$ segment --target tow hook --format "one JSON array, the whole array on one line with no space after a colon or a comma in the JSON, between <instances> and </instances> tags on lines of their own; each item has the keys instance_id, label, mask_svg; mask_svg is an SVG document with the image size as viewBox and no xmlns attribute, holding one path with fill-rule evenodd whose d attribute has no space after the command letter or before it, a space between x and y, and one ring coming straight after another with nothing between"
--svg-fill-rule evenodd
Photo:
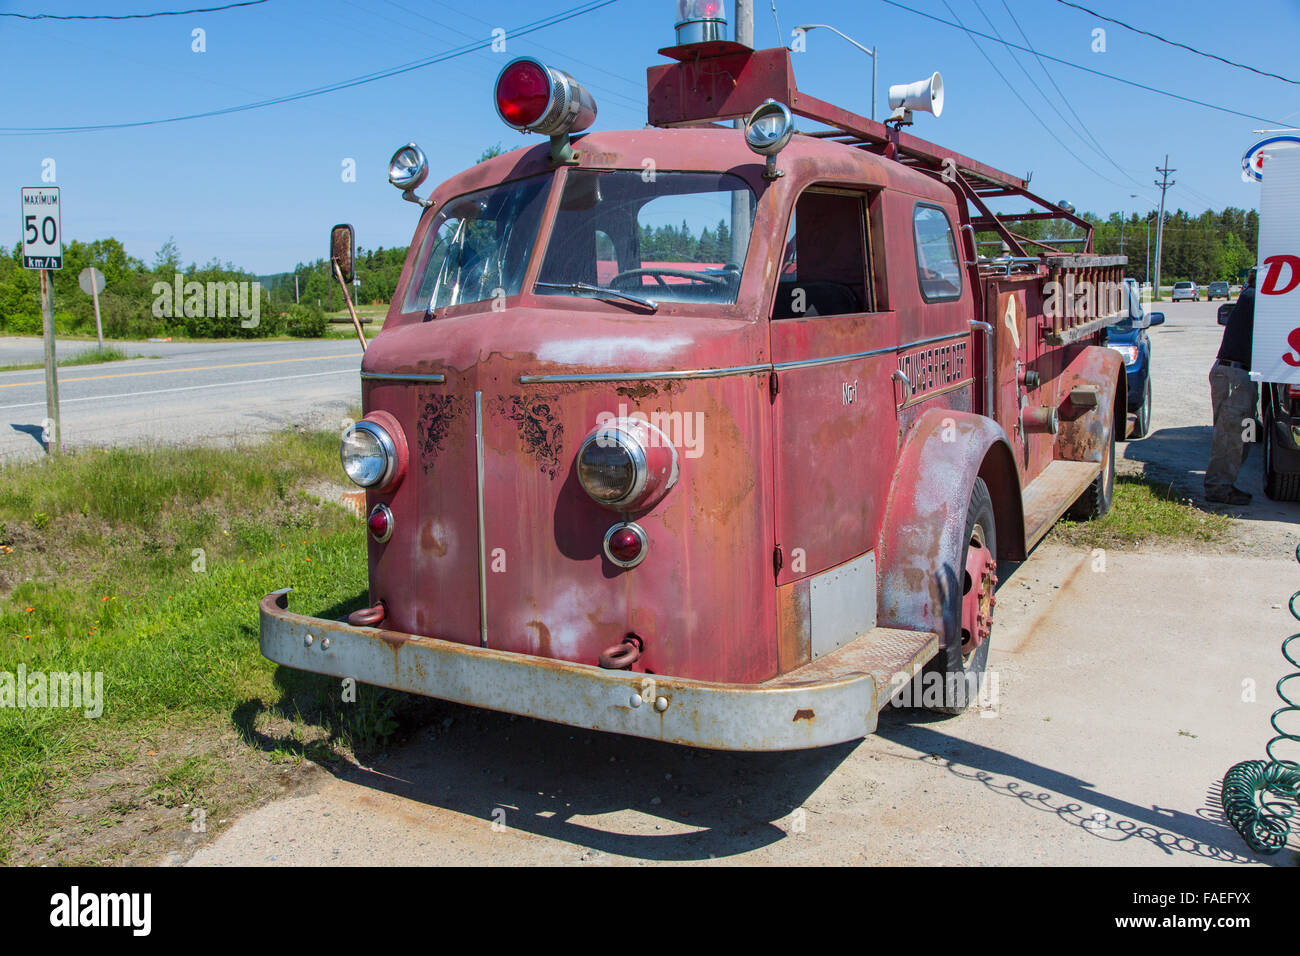
<instances>
[{"instance_id":1,"label":"tow hook","mask_svg":"<svg viewBox=\"0 0 1300 956\"><path fill-rule=\"evenodd\" d=\"M381 600L371 607L358 610L348 615L346 619L348 623L354 626L371 627L378 626L386 618L386 609L384 604Z\"/></svg>"},{"instance_id":2,"label":"tow hook","mask_svg":"<svg viewBox=\"0 0 1300 956\"><path fill-rule=\"evenodd\" d=\"M620 643L606 648L598 656L598 663L601 668L608 669L629 669L638 661L644 648L644 642L642 638L634 633L629 633Z\"/></svg>"}]
</instances>

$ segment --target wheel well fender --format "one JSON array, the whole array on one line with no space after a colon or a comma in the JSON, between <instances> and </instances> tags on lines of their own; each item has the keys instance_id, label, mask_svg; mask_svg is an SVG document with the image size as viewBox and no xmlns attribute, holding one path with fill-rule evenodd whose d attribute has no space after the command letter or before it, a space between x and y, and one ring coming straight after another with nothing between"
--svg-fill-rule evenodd
<instances>
[{"instance_id":1,"label":"wheel well fender","mask_svg":"<svg viewBox=\"0 0 1300 956\"><path fill-rule=\"evenodd\" d=\"M942 635L946 643L957 631L958 621L945 619L949 603L944 599L958 583L968 507L976 477L983 477L993 498L1000 556L1007 551L1006 538L1013 554L1024 542L1018 473L1005 433L997 423L980 415L946 409L931 409L919 417L907 431L889 493L877 551L879 574L878 620L884 626L931 631Z\"/></svg>"}]
</instances>

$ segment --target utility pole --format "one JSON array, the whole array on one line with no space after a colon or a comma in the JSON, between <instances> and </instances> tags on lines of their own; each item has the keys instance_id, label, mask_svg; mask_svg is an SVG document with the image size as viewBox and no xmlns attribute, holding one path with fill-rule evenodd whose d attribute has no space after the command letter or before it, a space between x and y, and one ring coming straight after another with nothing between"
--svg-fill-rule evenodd
<instances>
[{"instance_id":1,"label":"utility pole","mask_svg":"<svg viewBox=\"0 0 1300 956\"><path fill-rule=\"evenodd\" d=\"M747 192L733 191L731 203L731 246L729 262L743 266L743 259L748 247L751 217L750 206L750 196ZM735 42L754 48L754 24L752 0L735 0ZM744 129L744 120L738 119L733 122L737 129Z\"/></svg>"},{"instance_id":2,"label":"utility pole","mask_svg":"<svg viewBox=\"0 0 1300 956\"><path fill-rule=\"evenodd\" d=\"M1161 297L1161 276L1165 198L1166 190L1176 184L1168 178L1170 173L1177 171L1168 167L1168 154L1166 154L1164 167L1156 167L1156 171L1162 174L1162 180L1153 183L1161 189L1161 198L1159 210L1159 218L1157 226L1157 233L1154 288L1154 298L1159 301Z\"/></svg>"}]
</instances>

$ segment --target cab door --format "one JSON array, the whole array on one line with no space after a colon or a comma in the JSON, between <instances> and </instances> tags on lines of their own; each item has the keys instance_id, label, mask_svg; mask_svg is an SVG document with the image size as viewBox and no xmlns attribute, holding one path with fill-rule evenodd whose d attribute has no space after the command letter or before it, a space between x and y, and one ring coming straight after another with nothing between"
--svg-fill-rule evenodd
<instances>
[{"instance_id":1,"label":"cab door","mask_svg":"<svg viewBox=\"0 0 1300 956\"><path fill-rule=\"evenodd\" d=\"M877 191L811 187L798 198L791 221L784 260L771 310L771 350L776 373L773 399L775 514L778 586L813 577L815 606L818 575L829 581L828 571L865 555L873 548L883 516L897 448L896 392L892 374L896 368L896 316L888 310L880 236L881 194ZM844 569L861 594L861 623L874 623L875 573L869 557ZM818 653L815 620L813 657ZM840 635L856 636L851 625Z\"/></svg>"}]
</instances>

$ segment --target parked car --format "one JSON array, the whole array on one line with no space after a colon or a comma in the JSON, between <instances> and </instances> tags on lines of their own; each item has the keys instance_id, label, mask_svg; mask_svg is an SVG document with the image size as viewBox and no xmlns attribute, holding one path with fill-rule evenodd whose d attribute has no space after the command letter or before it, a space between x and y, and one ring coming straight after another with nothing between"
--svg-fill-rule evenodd
<instances>
[{"instance_id":1,"label":"parked car","mask_svg":"<svg viewBox=\"0 0 1300 956\"><path fill-rule=\"evenodd\" d=\"M1229 283L1221 281L1217 281L1209 284L1207 292L1207 301L1212 301L1216 298L1221 297L1226 300L1230 300L1231 294Z\"/></svg>"},{"instance_id":2,"label":"parked car","mask_svg":"<svg viewBox=\"0 0 1300 956\"><path fill-rule=\"evenodd\" d=\"M1199 290L1195 282L1187 281L1175 283L1172 290L1171 302L1176 302L1181 300L1200 301Z\"/></svg>"},{"instance_id":3,"label":"parked car","mask_svg":"<svg viewBox=\"0 0 1300 956\"><path fill-rule=\"evenodd\" d=\"M1105 329L1104 344L1120 353L1124 361L1127 379L1128 412L1136 416L1136 421L1126 438L1140 439L1149 434L1151 424L1152 402L1152 389L1150 373L1151 346L1147 328L1165 323L1164 313L1146 311L1140 298L1140 289L1135 280L1125 279L1129 316Z\"/></svg>"}]
</instances>

